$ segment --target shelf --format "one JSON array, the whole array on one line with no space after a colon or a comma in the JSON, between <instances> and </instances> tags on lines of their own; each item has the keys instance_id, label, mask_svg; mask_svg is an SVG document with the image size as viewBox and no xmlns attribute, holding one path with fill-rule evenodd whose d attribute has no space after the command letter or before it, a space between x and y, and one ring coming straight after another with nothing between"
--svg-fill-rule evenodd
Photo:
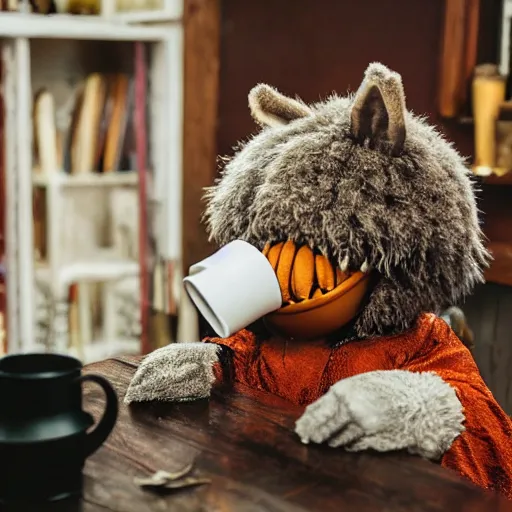
<instances>
[{"instance_id":1,"label":"shelf","mask_svg":"<svg viewBox=\"0 0 512 512\"><path fill-rule=\"evenodd\" d=\"M147 214L148 238L158 237L161 255L181 265L182 213L181 194L183 115L183 0L162 0L160 11L116 12L117 1L102 2L102 15L34 14L25 12L0 12L0 37L3 41L2 90L5 96L5 165L8 219L7 232L12 243L6 257L12 301L8 310L9 350L31 351L41 339L49 346L67 351L71 341L65 328L64 306L70 293L69 285L76 283L78 315L83 317L100 314L93 322L81 322L82 339L91 340L97 330L100 339L83 346L85 360L102 359L116 353L139 352L141 344L146 348L147 328L140 329L138 318L146 311L137 306L145 289L138 283L143 269L135 253L147 248L137 245L141 223L137 216L140 210ZM130 125L125 154L119 158L138 165L121 164L121 172L109 174L97 173L74 175L65 174L59 161L44 169L48 174L36 174L33 106L35 94L45 88L53 97L54 122L60 159L67 158L77 104L76 99L88 76L95 72L103 74L124 74L132 79L137 91L130 99L131 117L145 121L136 134ZM46 315L45 301L63 310L62 318L49 307L49 331L43 332L38 315ZM136 172L122 172L129 168L147 168L149 160L154 163L146 180ZM37 264L35 255L40 237L47 261ZM146 208L144 189L158 200L158 209L151 202ZM103 250L96 246L130 247L132 252ZM126 296L119 296L117 289L122 283ZM40 218L41 224L34 222L34 208ZM95 311L86 311L92 302ZM95 143L94 137L83 144ZM129 321L129 326L117 325Z\"/></svg>"},{"instance_id":2,"label":"shelf","mask_svg":"<svg viewBox=\"0 0 512 512\"><path fill-rule=\"evenodd\" d=\"M169 27L153 26L137 26L123 23L119 20L106 20L99 16L73 15L66 15L62 14L54 15L28 14L12 12L0 12L0 37L36 38L59 39L105 40L144 41L160 41L169 38ZM141 13L125 13L132 15ZM175 22L179 20L166 20Z\"/></svg>"},{"instance_id":3,"label":"shelf","mask_svg":"<svg viewBox=\"0 0 512 512\"><path fill-rule=\"evenodd\" d=\"M512 172L509 172L501 176L494 174L486 177L482 180L484 184L493 185L512 185Z\"/></svg>"},{"instance_id":4,"label":"shelf","mask_svg":"<svg viewBox=\"0 0 512 512\"><path fill-rule=\"evenodd\" d=\"M61 172L57 172L52 174L42 174L34 172L32 175L32 182L34 186L41 187L45 187L53 183L61 186L68 187L120 186L124 185L131 186L137 185L138 181L138 175L136 171L128 171L124 172L98 173L88 173L73 175Z\"/></svg>"},{"instance_id":5,"label":"shelf","mask_svg":"<svg viewBox=\"0 0 512 512\"><path fill-rule=\"evenodd\" d=\"M471 169L475 176L479 177L483 179L487 179L488 177L492 176L494 172L493 167L485 166L477 166L473 165L472 164Z\"/></svg>"},{"instance_id":6,"label":"shelf","mask_svg":"<svg viewBox=\"0 0 512 512\"><path fill-rule=\"evenodd\" d=\"M512 185L512 171L507 172L504 174L496 174L494 168L490 167L480 167L472 166L471 169L476 177L480 179L483 184L494 185Z\"/></svg>"},{"instance_id":7,"label":"shelf","mask_svg":"<svg viewBox=\"0 0 512 512\"><path fill-rule=\"evenodd\" d=\"M139 264L137 261L122 259L110 250L99 250L98 253L85 260L63 265L58 271L57 283L52 282L51 270L48 264L42 263L36 264L35 270L36 278L53 286L65 287L72 283L86 281L101 282L111 280L115 280L138 275L139 271Z\"/></svg>"},{"instance_id":8,"label":"shelf","mask_svg":"<svg viewBox=\"0 0 512 512\"><path fill-rule=\"evenodd\" d=\"M465 125L470 126L474 125L474 121L473 117L469 116L461 116L457 118L457 123L461 125Z\"/></svg>"},{"instance_id":9,"label":"shelf","mask_svg":"<svg viewBox=\"0 0 512 512\"><path fill-rule=\"evenodd\" d=\"M125 23L163 23L178 20L182 17L182 4L174 1L170 8L164 11L160 10L133 11L119 12L113 15L113 20Z\"/></svg>"}]
</instances>

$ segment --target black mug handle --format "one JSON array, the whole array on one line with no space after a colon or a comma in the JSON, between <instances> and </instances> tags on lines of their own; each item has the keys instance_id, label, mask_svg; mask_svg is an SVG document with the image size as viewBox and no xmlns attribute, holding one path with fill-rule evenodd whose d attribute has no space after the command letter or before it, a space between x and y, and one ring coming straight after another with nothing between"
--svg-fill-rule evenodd
<instances>
[{"instance_id":1,"label":"black mug handle","mask_svg":"<svg viewBox=\"0 0 512 512\"><path fill-rule=\"evenodd\" d=\"M113 388L107 379L99 375L93 374L79 376L79 381L90 381L99 385L104 391L106 398L106 405L105 410L99 422L93 431L86 435L85 444L85 459L93 453L103 444L110 434L114 427L118 416L118 398Z\"/></svg>"}]
</instances>

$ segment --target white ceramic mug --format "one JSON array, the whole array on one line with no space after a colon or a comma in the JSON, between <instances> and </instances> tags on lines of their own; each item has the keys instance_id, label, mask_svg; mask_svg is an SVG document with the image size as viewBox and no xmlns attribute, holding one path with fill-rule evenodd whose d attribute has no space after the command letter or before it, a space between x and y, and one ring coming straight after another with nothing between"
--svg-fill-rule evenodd
<instances>
[{"instance_id":1,"label":"white ceramic mug","mask_svg":"<svg viewBox=\"0 0 512 512\"><path fill-rule=\"evenodd\" d=\"M185 289L194 304L219 336L225 338L249 325L267 314L280 308L282 304L282 298L277 277L267 258L255 247L241 240L235 240L204 260L190 267L189 274L184 280Z\"/></svg>"}]
</instances>

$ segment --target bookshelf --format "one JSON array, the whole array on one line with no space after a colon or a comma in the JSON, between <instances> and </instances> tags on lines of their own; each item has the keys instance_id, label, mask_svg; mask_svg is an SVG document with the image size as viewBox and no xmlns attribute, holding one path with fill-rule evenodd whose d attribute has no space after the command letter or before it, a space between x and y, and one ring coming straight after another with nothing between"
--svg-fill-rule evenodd
<instances>
[{"instance_id":1,"label":"bookshelf","mask_svg":"<svg viewBox=\"0 0 512 512\"><path fill-rule=\"evenodd\" d=\"M117 41L151 41L156 42L165 41L169 36L169 27L180 27L176 21L170 21L162 27L161 20L158 26L139 25L134 23L127 23L114 19L105 19L99 16L80 16L63 14L51 15L0 12L0 33L2 37L11 38L21 38L34 39L38 38L59 39L75 39L79 33L80 40Z\"/></svg>"},{"instance_id":2,"label":"bookshelf","mask_svg":"<svg viewBox=\"0 0 512 512\"><path fill-rule=\"evenodd\" d=\"M21 3L18 12L0 12L0 34L2 50L5 150L6 212L7 324L8 352L52 351L71 353L87 363L120 353L139 353L148 351L144 310L150 308L149 285L151 271L143 262L164 258L176 271L173 277L176 282L182 273L182 207L183 55L182 0L162 0L157 8L122 12L122 3L107 0L97 15L35 14L28 12L27 3ZM100 77L105 91L113 91L112 76L126 76L131 80L126 99L124 139L117 143L115 166L106 167L106 148L100 157L86 158L99 144L97 136L106 107L98 106L96 124L82 113L78 124L74 128L73 111L88 112L95 103L86 103L87 88L92 76ZM48 95L54 114L52 122L36 108L40 91ZM179 302L182 288L174 283L170 288L174 301ZM143 209L151 232L146 236L140 220ZM145 254L148 235L153 236L153 253ZM142 83L145 90L145 101L135 100ZM42 155L41 147L57 148L55 153ZM138 74L137 66L147 69L145 75ZM78 90L83 90L81 105L77 98ZM101 105L106 105L108 93L104 93ZM140 112L147 129L141 129ZM127 143L129 131L134 139ZM75 332L73 322L79 326Z\"/></svg>"}]
</instances>

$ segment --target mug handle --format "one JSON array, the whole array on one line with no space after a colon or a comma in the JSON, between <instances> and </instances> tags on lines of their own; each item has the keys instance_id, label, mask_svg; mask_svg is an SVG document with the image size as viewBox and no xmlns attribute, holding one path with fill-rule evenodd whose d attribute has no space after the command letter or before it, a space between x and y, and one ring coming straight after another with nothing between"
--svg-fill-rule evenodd
<instances>
[{"instance_id":1,"label":"mug handle","mask_svg":"<svg viewBox=\"0 0 512 512\"><path fill-rule=\"evenodd\" d=\"M117 395L112 386L105 377L95 374L81 375L78 380L83 381L90 381L99 385L104 391L106 398L106 405L105 410L99 422L93 431L86 435L85 444L85 457L87 458L99 448L103 444L110 434L114 427L118 416L118 400Z\"/></svg>"}]
</instances>

